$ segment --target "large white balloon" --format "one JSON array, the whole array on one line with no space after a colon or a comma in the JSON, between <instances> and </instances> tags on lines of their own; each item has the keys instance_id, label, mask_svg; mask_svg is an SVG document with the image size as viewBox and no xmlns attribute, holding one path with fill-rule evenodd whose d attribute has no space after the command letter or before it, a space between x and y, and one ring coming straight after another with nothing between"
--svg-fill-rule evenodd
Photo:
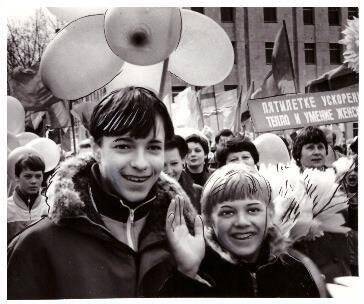
<instances>
[{"instance_id":1,"label":"large white balloon","mask_svg":"<svg viewBox=\"0 0 364 304\"><path fill-rule=\"evenodd\" d=\"M124 62L124 61L112 52L107 43L104 32L104 15L94 15L81 18L70 23L58 33L54 39L50 42L42 56L40 67L42 80L55 96L62 99L73 100L86 96L109 83L119 72Z\"/></svg>"},{"instance_id":2,"label":"large white balloon","mask_svg":"<svg viewBox=\"0 0 364 304\"><path fill-rule=\"evenodd\" d=\"M17 134L16 137L22 147L23 146L25 145L34 139L38 138L40 137L36 134L31 132L24 132Z\"/></svg>"},{"instance_id":3,"label":"large white balloon","mask_svg":"<svg viewBox=\"0 0 364 304\"><path fill-rule=\"evenodd\" d=\"M182 17L182 30L181 39L175 51L171 54L169 62L169 71L186 82L193 85L200 86L208 86L216 84L224 80L230 73L232 69L234 61L234 51L230 40L224 29L212 19L202 14L186 9L181 9Z\"/></svg>"},{"instance_id":4,"label":"large white balloon","mask_svg":"<svg viewBox=\"0 0 364 304\"><path fill-rule=\"evenodd\" d=\"M25 155L36 155L42 158L43 159L41 155L33 148L26 146L21 146L23 147L18 147L11 151L9 155L8 154L7 165L7 171L8 177L12 180L16 179L15 178L15 164L19 159L21 157Z\"/></svg>"},{"instance_id":5,"label":"large white balloon","mask_svg":"<svg viewBox=\"0 0 364 304\"><path fill-rule=\"evenodd\" d=\"M21 104L19 100L11 96L7 96L7 131L14 134L17 134L24 131L25 123L25 113L23 105Z\"/></svg>"},{"instance_id":6,"label":"large white balloon","mask_svg":"<svg viewBox=\"0 0 364 304\"><path fill-rule=\"evenodd\" d=\"M286 164L290 162L290 158L289 153L285 144L281 138L278 135L270 133L266 133L259 136L253 141L259 153L259 163L267 165L271 164L274 165L281 163Z\"/></svg>"},{"instance_id":7,"label":"large white balloon","mask_svg":"<svg viewBox=\"0 0 364 304\"><path fill-rule=\"evenodd\" d=\"M105 34L108 44L113 52L128 63L139 65L153 65L166 59L177 46L181 35L181 27L182 23L180 10L178 8L166 7L155 7L151 8L145 7L116 7L107 10L105 17Z\"/></svg>"},{"instance_id":8,"label":"large white balloon","mask_svg":"<svg viewBox=\"0 0 364 304\"><path fill-rule=\"evenodd\" d=\"M33 140L26 145L26 147L30 147L34 149L41 155L44 160L45 164L45 172L51 171L53 169L57 166L60 160L60 150L58 146L53 140L46 138L38 138Z\"/></svg>"}]
</instances>

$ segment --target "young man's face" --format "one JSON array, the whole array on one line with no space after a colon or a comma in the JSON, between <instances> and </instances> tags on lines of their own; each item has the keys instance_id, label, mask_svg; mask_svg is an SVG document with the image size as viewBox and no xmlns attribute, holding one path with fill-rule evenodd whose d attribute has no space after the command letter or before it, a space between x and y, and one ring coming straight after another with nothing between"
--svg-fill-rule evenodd
<instances>
[{"instance_id":1,"label":"young man's face","mask_svg":"<svg viewBox=\"0 0 364 304\"><path fill-rule=\"evenodd\" d=\"M259 254L260 249L265 236L267 225L267 209L266 204L258 200L252 199L243 199L241 200L229 201L218 204L215 206L212 212L212 220L214 230L220 245L234 255L250 263L255 261Z\"/></svg>"},{"instance_id":2,"label":"young man's face","mask_svg":"<svg viewBox=\"0 0 364 304\"><path fill-rule=\"evenodd\" d=\"M164 172L178 181L180 177L183 170L183 160L180 155L179 150L176 148L172 148L174 149L165 150L164 171Z\"/></svg>"},{"instance_id":3,"label":"young man's face","mask_svg":"<svg viewBox=\"0 0 364 304\"><path fill-rule=\"evenodd\" d=\"M135 139L127 133L121 136L103 137L101 147L95 146L96 152L99 155L98 160L104 186L109 191L125 199L130 202L139 202L145 199L153 186L156 182L163 168L164 162L164 152L165 132L161 117L156 117L156 133L152 129L146 138Z\"/></svg>"},{"instance_id":4,"label":"young man's face","mask_svg":"<svg viewBox=\"0 0 364 304\"><path fill-rule=\"evenodd\" d=\"M303 168L321 168L325 165L326 159L326 151L327 153L325 146L322 142L318 143L310 143L303 145L301 152L301 157L300 161Z\"/></svg>"},{"instance_id":5,"label":"young man's face","mask_svg":"<svg viewBox=\"0 0 364 304\"><path fill-rule=\"evenodd\" d=\"M31 195L32 194L38 194L41 188L41 186L43 179L43 172L41 171L35 171L25 168L16 179L17 182L21 192L25 194Z\"/></svg>"},{"instance_id":6,"label":"young man's face","mask_svg":"<svg viewBox=\"0 0 364 304\"><path fill-rule=\"evenodd\" d=\"M223 149L226 145L227 141L233 138L233 135L227 136L222 136L224 135L220 136L219 141L216 145L217 150L219 150Z\"/></svg>"}]
</instances>

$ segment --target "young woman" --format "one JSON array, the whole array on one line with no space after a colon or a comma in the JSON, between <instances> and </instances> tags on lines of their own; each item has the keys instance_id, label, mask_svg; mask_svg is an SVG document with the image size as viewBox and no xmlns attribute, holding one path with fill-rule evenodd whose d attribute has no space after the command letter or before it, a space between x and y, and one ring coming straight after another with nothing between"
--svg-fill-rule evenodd
<instances>
[{"instance_id":1,"label":"young woman","mask_svg":"<svg viewBox=\"0 0 364 304\"><path fill-rule=\"evenodd\" d=\"M243 165L229 164L213 172L205 185L201 201L202 217L195 220L195 233L191 236L186 226L182 214L184 206L183 200L179 198L173 200L167 214L166 228L167 234L179 271L167 280L161 292L161 296L183 297L319 297L323 281L319 285L320 275L311 261L305 257L303 264L302 256L289 250L286 242L275 223L271 192L271 188L267 180L256 172ZM204 238L207 244L206 251ZM306 265L310 265L310 271Z\"/></svg>"},{"instance_id":2,"label":"young woman","mask_svg":"<svg viewBox=\"0 0 364 304\"><path fill-rule=\"evenodd\" d=\"M196 134L193 134L186 138L186 140L188 147L188 153L186 159L186 171L192 178L195 184L203 186L207 180L210 174L207 167L207 159L209 151L208 140Z\"/></svg>"}]
</instances>

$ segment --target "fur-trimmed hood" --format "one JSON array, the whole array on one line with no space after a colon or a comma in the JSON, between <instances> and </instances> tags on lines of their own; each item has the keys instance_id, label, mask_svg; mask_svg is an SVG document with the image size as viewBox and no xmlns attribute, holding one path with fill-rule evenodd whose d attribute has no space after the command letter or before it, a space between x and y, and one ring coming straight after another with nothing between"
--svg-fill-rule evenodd
<instances>
[{"instance_id":1,"label":"fur-trimmed hood","mask_svg":"<svg viewBox=\"0 0 364 304\"><path fill-rule=\"evenodd\" d=\"M69 219L75 217L90 217L90 208L95 211L89 194L89 189L91 182L91 167L96 161L91 154L82 154L68 159L63 162L53 175L49 181L49 186L46 192L47 202L50 206L49 217L53 222L58 223L64 219ZM165 216L171 199L178 194L184 197L187 207L185 210L185 217L189 228L193 227L194 219L197 213L190 201L187 195L180 185L173 179L162 172L156 184L156 198L153 202L152 212L151 210L153 220L157 220L160 227L164 229L165 221Z\"/></svg>"}]
</instances>

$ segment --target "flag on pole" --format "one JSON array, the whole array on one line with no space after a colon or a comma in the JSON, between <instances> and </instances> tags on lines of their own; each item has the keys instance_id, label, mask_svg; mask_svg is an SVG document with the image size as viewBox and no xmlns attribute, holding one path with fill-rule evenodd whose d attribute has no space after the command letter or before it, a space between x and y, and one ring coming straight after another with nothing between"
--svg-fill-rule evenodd
<instances>
[{"instance_id":1,"label":"flag on pole","mask_svg":"<svg viewBox=\"0 0 364 304\"><path fill-rule=\"evenodd\" d=\"M285 21L283 21L283 24L276 36L273 49L272 58L272 69L268 73L264 79L262 84L260 88L252 94L251 99L270 97L273 96L290 93L297 93L295 82L295 78L287 31Z\"/></svg>"},{"instance_id":2,"label":"flag on pole","mask_svg":"<svg viewBox=\"0 0 364 304\"><path fill-rule=\"evenodd\" d=\"M243 100L242 91L241 89L240 94L236 110L236 113L234 119L234 125L233 132L237 134L237 133L241 131L241 126L242 122L243 122L250 118L250 113L248 107L248 101L251 97L252 94L254 90L254 81L252 81L248 90Z\"/></svg>"}]
</instances>

